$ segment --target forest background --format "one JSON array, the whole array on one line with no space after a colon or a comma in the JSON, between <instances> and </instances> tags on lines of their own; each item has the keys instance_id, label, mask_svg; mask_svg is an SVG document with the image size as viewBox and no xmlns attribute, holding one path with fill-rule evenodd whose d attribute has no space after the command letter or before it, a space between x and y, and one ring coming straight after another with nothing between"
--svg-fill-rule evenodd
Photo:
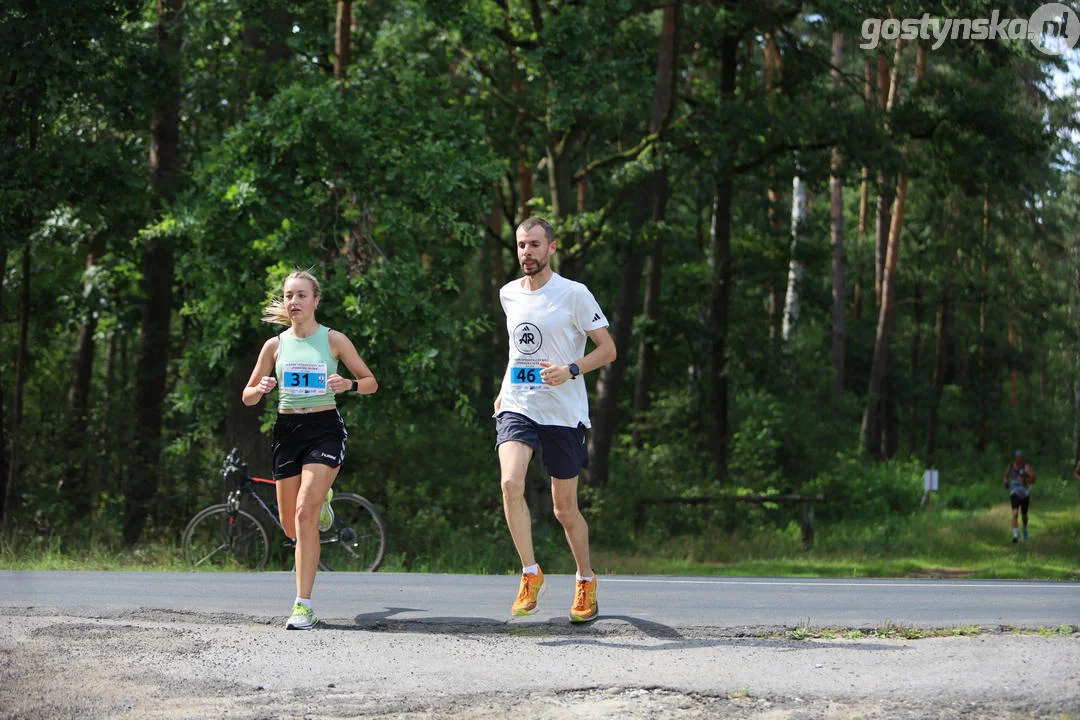
<instances>
[{"instance_id":1,"label":"forest background","mask_svg":"<svg viewBox=\"0 0 1080 720\"><path fill-rule=\"evenodd\" d=\"M922 557L932 565L974 566L1007 549L1009 529L1001 473L1018 447L1036 467L1032 549L1044 559L983 565L979 573L1075 577L1080 564L1080 485L1072 477L1080 436L1080 297L1077 54L1062 38L933 41L899 34L901 18L1030 18L1042 3L676 0L387 0L296 2L285 0L11 0L0 9L0 433L4 562L95 547L112 556L175 545L188 518L224 493L218 469L227 449L238 446L255 473L267 474L273 402L245 408L239 398L261 344L277 330L258 318L290 269L311 268L324 284L320 321L349 335L381 384L378 394L339 403L351 435L340 487L365 494L381 508L392 532L388 568L513 572L516 561L502 515L491 413L508 352L497 288L518 275L513 230L528 215L546 216L559 233L558 272L587 284L611 319L619 359L588 378L593 420L582 499L603 570L671 569L718 573L754 558L829 557L823 572L848 572L852 555ZM570 568L540 466L534 463L530 492L540 553L555 571ZM922 471L939 468L938 536L929 529ZM804 548L800 498L817 498L814 549ZM872 19L883 20L877 48L862 33Z\"/></svg>"}]
</instances>

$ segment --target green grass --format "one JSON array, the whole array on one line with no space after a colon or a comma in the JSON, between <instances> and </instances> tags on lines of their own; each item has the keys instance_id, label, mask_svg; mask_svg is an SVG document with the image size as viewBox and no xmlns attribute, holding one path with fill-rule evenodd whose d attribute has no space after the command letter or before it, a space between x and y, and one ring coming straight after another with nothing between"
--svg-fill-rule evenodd
<instances>
[{"instance_id":1,"label":"green grass","mask_svg":"<svg viewBox=\"0 0 1080 720\"><path fill-rule=\"evenodd\" d=\"M1068 506L1030 513L1030 541L1012 544L1009 506L1001 504L987 510L935 511L932 530L924 512L874 523L818 524L815 546L808 550L801 547L797 531L761 531L756 534L711 532L685 537L653 537L647 552L638 549L630 552L594 550L594 566L612 574L818 577L916 577L1006 579L1055 579L1080 580L1080 507Z\"/></svg>"},{"instance_id":2,"label":"green grass","mask_svg":"<svg viewBox=\"0 0 1080 720\"><path fill-rule=\"evenodd\" d=\"M773 636L792 640L831 639L859 640L866 639L895 639L914 640L935 637L966 637L978 635L983 632L981 627L974 625L966 625L935 628L927 628L891 622L887 620L877 627L865 632L863 630L838 627L815 628L807 621L800 621L796 627Z\"/></svg>"},{"instance_id":3,"label":"green grass","mask_svg":"<svg viewBox=\"0 0 1080 720\"><path fill-rule=\"evenodd\" d=\"M601 533L593 533L593 566L601 574L721 576L968 578L997 579L1053 579L1080 580L1080 506L1059 503L1053 507L1032 508L1029 542L1012 545L1009 507L1004 504L977 510L936 510L930 531L925 512L873 521L831 523L818 521L815 546L808 551L801 546L798 527L727 532L709 527L694 535L671 536L651 527L642 537L612 546ZM68 539L18 533L13 540L0 542L0 568L31 570L89 570L184 571L176 538L166 538L128 548L104 535ZM500 525L489 537L480 532L468 537L451 529L444 547L454 550L419 561L394 552L393 541L383 570L494 574L512 572L515 560L509 536ZM545 570L552 573L571 573L574 567L560 530L538 522L534 535L538 555L545 557ZM390 518L391 540L394 526Z\"/></svg>"},{"instance_id":4,"label":"green grass","mask_svg":"<svg viewBox=\"0 0 1080 720\"><path fill-rule=\"evenodd\" d=\"M84 570L117 571L181 571L191 569L181 560L178 542L149 542L127 548L99 539L94 539L80 543L66 542L60 537L45 538L40 536L18 538L0 543L0 568L19 570Z\"/></svg>"}]
</instances>

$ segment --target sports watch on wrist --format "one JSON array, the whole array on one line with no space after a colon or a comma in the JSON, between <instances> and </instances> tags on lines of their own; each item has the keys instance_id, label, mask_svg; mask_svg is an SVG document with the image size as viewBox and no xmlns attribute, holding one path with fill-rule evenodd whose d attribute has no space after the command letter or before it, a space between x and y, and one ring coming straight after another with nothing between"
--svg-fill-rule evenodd
<instances>
[{"instance_id":1,"label":"sports watch on wrist","mask_svg":"<svg viewBox=\"0 0 1080 720\"><path fill-rule=\"evenodd\" d=\"M569 371L571 375L571 379L577 379L578 375L580 374L580 370L579 366L575 363L570 363L568 367Z\"/></svg>"},{"instance_id":2,"label":"sports watch on wrist","mask_svg":"<svg viewBox=\"0 0 1080 720\"><path fill-rule=\"evenodd\" d=\"M351 391L353 392L357 392L358 390L358 381L354 378L351 382Z\"/></svg>"}]
</instances>

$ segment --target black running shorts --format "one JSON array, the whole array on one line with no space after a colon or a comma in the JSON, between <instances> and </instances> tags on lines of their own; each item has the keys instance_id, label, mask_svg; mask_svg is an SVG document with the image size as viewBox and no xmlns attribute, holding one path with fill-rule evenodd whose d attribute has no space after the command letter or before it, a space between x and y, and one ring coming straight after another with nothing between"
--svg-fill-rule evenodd
<instances>
[{"instance_id":1,"label":"black running shorts","mask_svg":"<svg viewBox=\"0 0 1080 720\"><path fill-rule=\"evenodd\" d=\"M1020 508L1024 514L1028 512L1030 500L1030 496L1020 498L1022 497L1011 493L1010 498L1011 506L1013 509Z\"/></svg>"},{"instance_id":2,"label":"black running shorts","mask_svg":"<svg viewBox=\"0 0 1080 720\"><path fill-rule=\"evenodd\" d=\"M345 456L345 445L348 434L337 408L313 413L279 414L272 433L273 479L278 480L300 475L303 466L307 464L321 464L336 468L342 464Z\"/></svg>"}]
</instances>

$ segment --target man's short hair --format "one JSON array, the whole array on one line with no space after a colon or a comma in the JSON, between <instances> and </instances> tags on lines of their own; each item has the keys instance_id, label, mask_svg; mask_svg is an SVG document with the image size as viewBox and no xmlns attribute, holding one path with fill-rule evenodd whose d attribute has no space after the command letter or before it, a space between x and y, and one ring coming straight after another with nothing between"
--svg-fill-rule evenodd
<instances>
[{"instance_id":1,"label":"man's short hair","mask_svg":"<svg viewBox=\"0 0 1080 720\"><path fill-rule=\"evenodd\" d=\"M518 229L527 232L534 227L539 226L543 228L547 239L549 243L555 241L555 231L551 224L543 218L536 216L525 219L518 227Z\"/></svg>"}]
</instances>

